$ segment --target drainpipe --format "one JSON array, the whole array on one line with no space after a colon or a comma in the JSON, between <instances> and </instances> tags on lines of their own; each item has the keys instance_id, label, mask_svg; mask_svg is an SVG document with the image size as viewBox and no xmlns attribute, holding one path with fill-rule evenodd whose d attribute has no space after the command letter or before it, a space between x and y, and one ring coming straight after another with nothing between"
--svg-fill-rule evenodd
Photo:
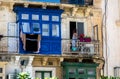
<instances>
[{"instance_id":1,"label":"drainpipe","mask_svg":"<svg viewBox=\"0 0 120 79\"><path fill-rule=\"evenodd\" d=\"M108 75L108 50L107 37L107 23L106 25L107 21L107 6L108 0L105 0L105 25L104 23L105 29L105 54L106 58L105 56L106 66L106 75Z\"/></svg>"}]
</instances>

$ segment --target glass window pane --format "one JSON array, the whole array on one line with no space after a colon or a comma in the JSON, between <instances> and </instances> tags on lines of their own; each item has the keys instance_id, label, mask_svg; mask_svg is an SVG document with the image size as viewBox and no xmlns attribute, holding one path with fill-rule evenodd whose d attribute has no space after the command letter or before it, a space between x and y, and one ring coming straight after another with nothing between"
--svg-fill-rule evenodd
<instances>
[{"instance_id":1,"label":"glass window pane","mask_svg":"<svg viewBox=\"0 0 120 79\"><path fill-rule=\"evenodd\" d=\"M39 20L39 15L33 14L32 15L32 20Z\"/></svg>"},{"instance_id":2,"label":"glass window pane","mask_svg":"<svg viewBox=\"0 0 120 79\"><path fill-rule=\"evenodd\" d=\"M53 24L52 27L52 36L56 36L59 37L59 25L55 24Z\"/></svg>"},{"instance_id":3,"label":"glass window pane","mask_svg":"<svg viewBox=\"0 0 120 79\"><path fill-rule=\"evenodd\" d=\"M47 15L42 15L42 20L45 21L49 21L49 16Z\"/></svg>"},{"instance_id":4,"label":"glass window pane","mask_svg":"<svg viewBox=\"0 0 120 79\"><path fill-rule=\"evenodd\" d=\"M40 33L40 24L38 23L32 23L33 28L33 32L36 33Z\"/></svg>"},{"instance_id":5,"label":"glass window pane","mask_svg":"<svg viewBox=\"0 0 120 79\"><path fill-rule=\"evenodd\" d=\"M42 73L40 72L35 72L35 78L39 78L42 79Z\"/></svg>"},{"instance_id":6,"label":"glass window pane","mask_svg":"<svg viewBox=\"0 0 120 79\"><path fill-rule=\"evenodd\" d=\"M93 69L88 69L88 73L87 71L88 75L94 75L95 74L95 70Z\"/></svg>"},{"instance_id":7,"label":"glass window pane","mask_svg":"<svg viewBox=\"0 0 120 79\"><path fill-rule=\"evenodd\" d=\"M78 73L80 74L84 74L84 71L86 70L82 69L78 69Z\"/></svg>"},{"instance_id":8,"label":"glass window pane","mask_svg":"<svg viewBox=\"0 0 120 79\"><path fill-rule=\"evenodd\" d=\"M44 73L44 78L50 78L50 74L51 73L48 72Z\"/></svg>"},{"instance_id":9,"label":"glass window pane","mask_svg":"<svg viewBox=\"0 0 120 79\"><path fill-rule=\"evenodd\" d=\"M23 22L22 25L23 32L28 33L30 33L30 24L28 23Z\"/></svg>"},{"instance_id":10,"label":"glass window pane","mask_svg":"<svg viewBox=\"0 0 120 79\"><path fill-rule=\"evenodd\" d=\"M52 16L52 21L59 21L59 16Z\"/></svg>"},{"instance_id":11,"label":"glass window pane","mask_svg":"<svg viewBox=\"0 0 120 79\"><path fill-rule=\"evenodd\" d=\"M70 73L68 74L75 74L76 73L76 69L74 68L69 68L68 72Z\"/></svg>"},{"instance_id":12,"label":"glass window pane","mask_svg":"<svg viewBox=\"0 0 120 79\"><path fill-rule=\"evenodd\" d=\"M22 19L28 20L29 18L29 14L22 14Z\"/></svg>"},{"instance_id":13,"label":"glass window pane","mask_svg":"<svg viewBox=\"0 0 120 79\"><path fill-rule=\"evenodd\" d=\"M47 24L42 24L42 35L45 36L49 36L49 25Z\"/></svg>"}]
</instances>

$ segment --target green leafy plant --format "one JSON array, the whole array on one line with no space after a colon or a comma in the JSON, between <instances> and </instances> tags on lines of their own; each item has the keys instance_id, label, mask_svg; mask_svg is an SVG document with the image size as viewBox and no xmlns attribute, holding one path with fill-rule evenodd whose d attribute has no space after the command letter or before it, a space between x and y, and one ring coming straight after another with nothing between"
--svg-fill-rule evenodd
<instances>
[{"instance_id":1,"label":"green leafy plant","mask_svg":"<svg viewBox=\"0 0 120 79\"><path fill-rule=\"evenodd\" d=\"M25 72L22 72L17 75L17 79L31 79L29 73Z\"/></svg>"},{"instance_id":2,"label":"green leafy plant","mask_svg":"<svg viewBox=\"0 0 120 79\"><path fill-rule=\"evenodd\" d=\"M101 76L101 78L99 79L120 79L120 77L115 77L109 76L111 77L105 76Z\"/></svg>"}]
</instances>

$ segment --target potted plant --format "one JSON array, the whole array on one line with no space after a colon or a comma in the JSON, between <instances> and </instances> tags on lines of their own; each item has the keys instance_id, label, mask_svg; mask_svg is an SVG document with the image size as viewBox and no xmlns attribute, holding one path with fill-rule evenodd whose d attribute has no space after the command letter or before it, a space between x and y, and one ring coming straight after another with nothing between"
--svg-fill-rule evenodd
<instances>
[{"instance_id":1,"label":"potted plant","mask_svg":"<svg viewBox=\"0 0 120 79\"><path fill-rule=\"evenodd\" d=\"M85 37L84 38L84 42L91 42L91 37L87 36Z\"/></svg>"},{"instance_id":2,"label":"potted plant","mask_svg":"<svg viewBox=\"0 0 120 79\"><path fill-rule=\"evenodd\" d=\"M79 38L80 42L84 42L84 34L80 34Z\"/></svg>"}]
</instances>

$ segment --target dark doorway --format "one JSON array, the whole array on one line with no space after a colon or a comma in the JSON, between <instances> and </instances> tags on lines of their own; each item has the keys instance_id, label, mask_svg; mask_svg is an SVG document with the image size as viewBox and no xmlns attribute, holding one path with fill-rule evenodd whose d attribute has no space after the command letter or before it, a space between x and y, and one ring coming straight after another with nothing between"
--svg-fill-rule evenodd
<instances>
[{"instance_id":1,"label":"dark doorway","mask_svg":"<svg viewBox=\"0 0 120 79\"><path fill-rule=\"evenodd\" d=\"M70 22L70 39L72 39L73 31L74 30L76 30L76 22Z\"/></svg>"}]
</instances>

